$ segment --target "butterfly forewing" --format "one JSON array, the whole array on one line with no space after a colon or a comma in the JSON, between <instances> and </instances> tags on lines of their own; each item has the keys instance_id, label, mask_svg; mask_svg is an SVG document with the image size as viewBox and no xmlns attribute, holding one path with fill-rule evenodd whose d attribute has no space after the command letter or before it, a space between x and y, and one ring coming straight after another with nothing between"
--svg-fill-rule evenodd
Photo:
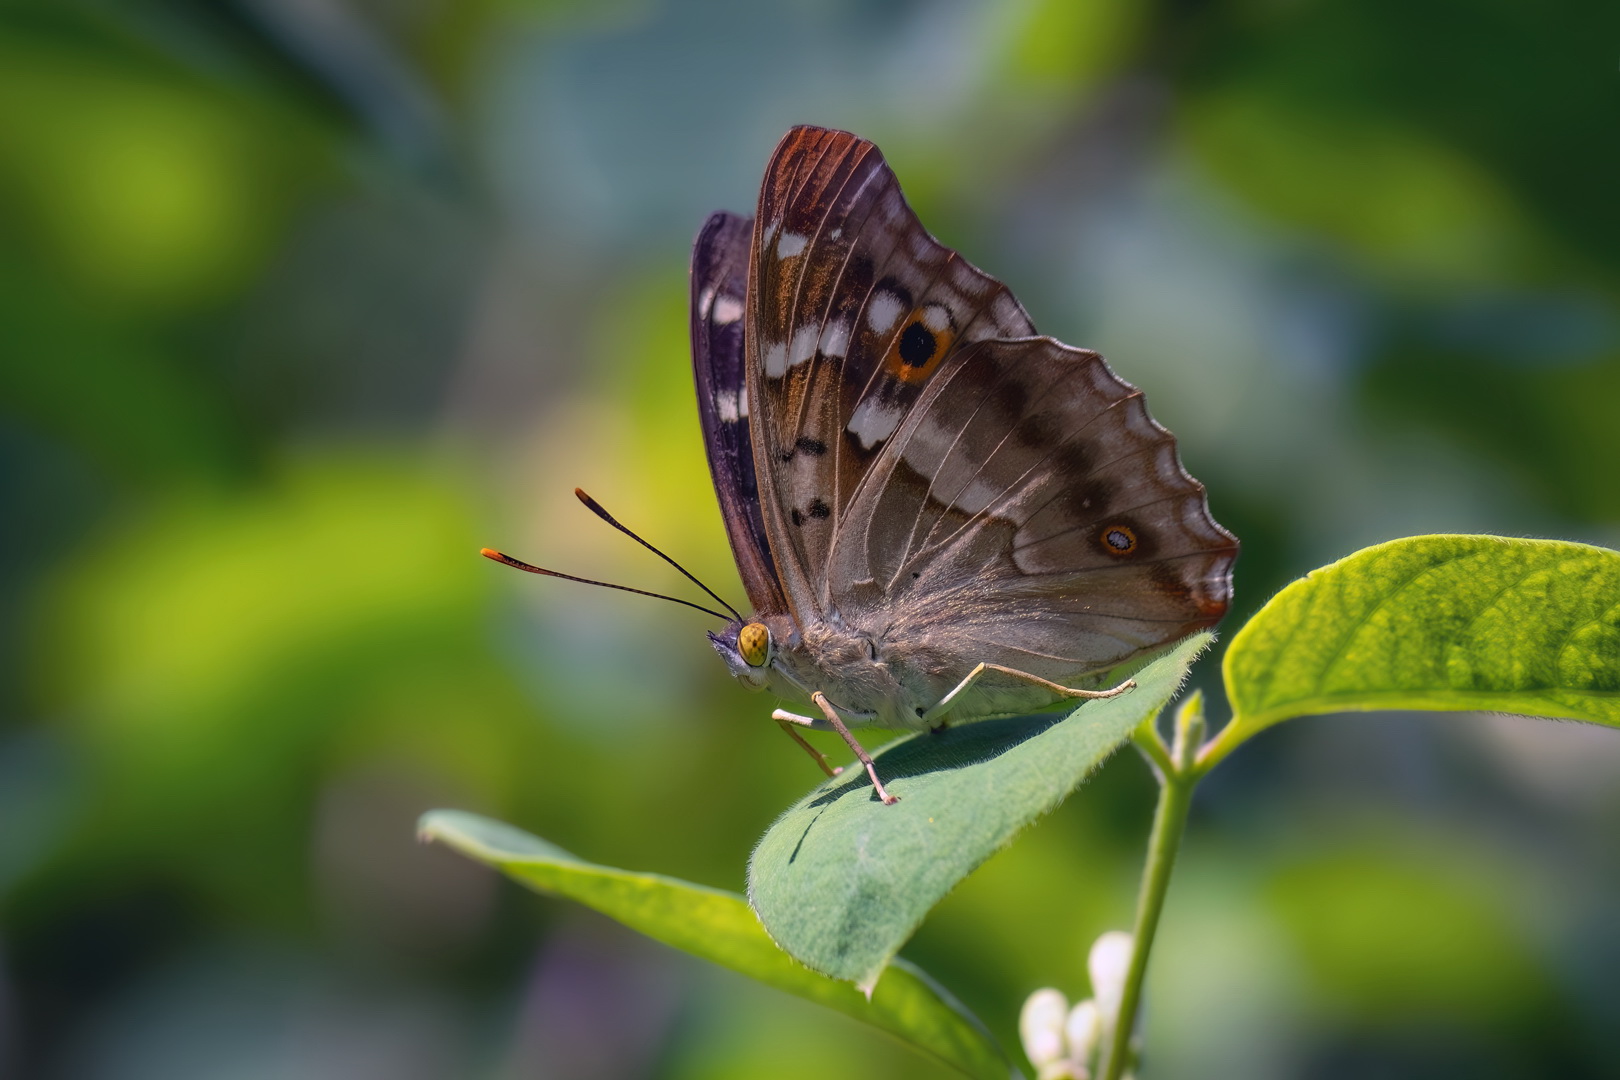
<instances>
[{"instance_id":1,"label":"butterfly forewing","mask_svg":"<svg viewBox=\"0 0 1620 1080\"><path fill-rule=\"evenodd\" d=\"M1032 334L1030 320L1004 287L931 238L904 202L898 183L874 145L846 133L798 127L782 140L767 170L757 211L749 289L749 378L756 402L753 438L765 508L764 520L796 614L818 615L830 601L825 562L846 510L866 474L927 385L953 354L976 341Z\"/></svg>"},{"instance_id":2,"label":"butterfly forewing","mask_svg":"<svg viewBox=\"0 0 1620 1080\"><path fill-rule=\"evenodd\" d=\"M745 300L753 229L751 219L723 212L711 216L695 243L691 271L691 334L700 420L712 476L733 553L751 603L759 614L784 613L788 610L765 534L750 432L748 391L745 374Z\"/></svg>"}]
</instances>

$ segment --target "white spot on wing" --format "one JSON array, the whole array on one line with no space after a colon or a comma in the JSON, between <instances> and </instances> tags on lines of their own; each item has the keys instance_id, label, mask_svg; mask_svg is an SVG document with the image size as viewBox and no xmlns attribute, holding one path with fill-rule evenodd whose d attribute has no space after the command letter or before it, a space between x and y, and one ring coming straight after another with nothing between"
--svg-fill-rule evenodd
<instances>
[{"instance_id":1,"label":"white spot on wing","mask_svg":"<svg viewBox=\"0 0 1620 1080\"><path fill-rule=\"evenodd\" d=\"M764 359L764 369L767 376L775 378L783 377L787 369L787 350L786 343L780 342L774 342L767 347Z\"/></svg>"},{"instance_id":2,"label":"white spot on wing","mask_svg":"<svg viewBox=\"0 0 1620 1080\"><path fill-rule=\"evenodd\" d=\"M821 327L816 323L808 323L795 330L786 363L790 367L805 362L815 354Z\"/></svg>"},{"instance_id":3,"label":"white spot on wing","mask_svg":"<svg viewBox=\"0 0 1620 1080\"><path fill-rule=\"evenodd\" d=\"M867 308L867 323L874 332L883 333L890 329L901 314L902 305L898 295L885 291L880 291L873 294Z\"/></svg>"},{"instance_id":4,"label":"white spot on wing","mask_svg":"<svg viewBox=\"0 0 1620 1080\"><path fill-rule=\"evenodd\" d=\"M932 332L937 334L946 331L951 325L950 315L946 308L937 304L932 304L924 309L921 318L923 325Z\"/></svg>"},{"instance_id":5,"label":"white spot on wing","mask_svg":"<svg viewBox=\"0 0 1620 1080\"><path fill-rule=\"evenodd\" d=\"M715 396L716 412L722 422L735 423L740 419L739 400L741 394L737 391L720 391Z\"/></svg>"},{"instance_id":6,"label":"white spot on wing","mask_svg":"<svg viewBox=\"0 0 1620 1080\"><path fill-rule=\"evenodd\" d=\"M714 298L712 321L718 325L728 325L739 320L743 313L743 300L724 294Z\"/></svg>"},{"instance_id":7,"label":"white spot on wing","mask_svg":"<svg viewBox=\"0 0 1620 1080\"><path fill-rule=\"evenodd\" d=\"M699 318L708 318L716 293L715 289L712 285L704 288L699 295L698 306Z\"/></svg>"},{"instance_id":8,"label":"white spot on wing","mask_svg":"<svg viewBox=\"0 0 1620 1080\"><path fill-rule=\"evenodd\" d=\"M843 358L847 353L852 326L849 321L835 321L827 325L822 334L820 344L820 350L823 355L834 358Z\"/></svg>"},{"instance_id":9,"label":"white spot on wing","mask_svg":"<svg viewBox=\"0 0 1620 1080\"><path fill-rule=\"evenodd\" d=\"M800 254L807 245L807 237L803 235L784 231L780 236L777 243L777 254L779 259L791 258Z\"/></svg>"},{"instance_id":10,"label":"white spot on wing","mask_svg":"<svg viewBox=\"0 0 1620 1080\"><path fill-rule=\"evenodd\" d=\"M857 407L848 425L848 430L859 438L863 449L870 449L893 434L900 420L902 410L896 405L883 403L874 398L867 398Z\"/></svg>"},{"instance_id":11,"label":"white spot on wing","mask_svg":"<svg viewBox=\"0 0 1620 1080\"><path fill-rule=\"evenodd\" d=\"M973 480L951 500L951 505L957 509L969 514L976 514L990 506L1003 491L982 478Z\"/></svg>"}]
</instances>

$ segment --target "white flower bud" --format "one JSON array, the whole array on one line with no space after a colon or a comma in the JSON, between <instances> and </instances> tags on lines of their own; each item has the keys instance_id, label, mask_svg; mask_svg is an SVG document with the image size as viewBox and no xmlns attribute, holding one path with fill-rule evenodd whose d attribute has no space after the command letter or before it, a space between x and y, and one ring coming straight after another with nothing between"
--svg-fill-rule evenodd
<instances>
[{"instance_id":1,"label":"white flower bud","mask_svg":"<svg viewBox=\"0 0 1620 1080\"><path fill-rule=\"evenodd\" d=\"M1069 1049L1070 1060L1078 1067L1089 1071L1093 1065L1102 1032L1100 1012L1094 1000L1088 999L1075 1005L1069 1013L1064 1026L1064 1032Z\"/></svg>"},{"instance_id":2,"label":"white flower bud","mask_svg":"<svg viewBox=\"0 0 1620 1080\"><path fill-rule=\"evenodd\" d=\"M1022 1007L1019 1023L1020 1035L1026 1055L1039 1072L1050 1064L1063 1062L1065 1058L1063 1028L1068 1007L1066 997L1057 989L1045 988L1032 993Z\"/></svg>"},{"instance_id":3,"label":"white flower bud","mask_svg":"<svg viewBox=\"0 0 1620 1080\"><path fill-rule=\"evenodd\" d=\"M1121 931L1108 931L1101 935L1092 946L1088 959L1088 968L1101 1026L1112 1031L1118 1015L1132 953L1133 941L1131 934Z\"/></svg>"}]
</instances>

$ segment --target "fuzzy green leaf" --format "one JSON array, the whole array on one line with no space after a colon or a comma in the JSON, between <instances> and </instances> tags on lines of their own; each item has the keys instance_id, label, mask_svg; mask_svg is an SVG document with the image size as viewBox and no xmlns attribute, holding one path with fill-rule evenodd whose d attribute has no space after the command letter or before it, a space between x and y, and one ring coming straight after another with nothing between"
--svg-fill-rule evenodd
<instances>
[{"instance_id":1,"label":"fuzzy green leaf","mask_svg":"<svg viewBox=\"0 0 1620 1080\"><path fill-rule=\"evenodd\" d=\"M1282 589L1233 639L1224 661L1224 676L1235 717L1204 755L1206 768L1258 730L1291 717L1331 712L1387 709L1484 710L1620 725L1620 552L1569 542L1439 534L1403 539L1363 549Z\"/></svg>"},{"instance_id":2,"label":"fuzzy green leaf","mask_svg":"<svg viewBox=\"0 0 1620 1080\"><path fill-rule=\"evenodd\" d=\"M821 976L800 965L771 942L741 896L659 875L632 872L588 863L515 827L469 813L439 809L425 814L418 826L422 839L438 840L536 890L578 901L652 938L873 1025L970 1077L1003 1080L1020 1075L977 1019L918 968L898 959L882 972L869 998L851 985Z\"/></svg>"},{"instance_id":3,"label":"fuzzy green leaf","mask_svg":"<svg viewBox=\"0 0 1620 1080\"><path fill-rule=\"evenodd\" d=\"M749 867L749 898L773 940L809 966L834 977L869 986L938 900L1024 827L1059 804L1143 722L1157 715L1181 684L1194 657L1212 638L1200 633L1136 673L1137 689L1118 697L1087 702L1073 713L984 721L896 740L875 756L880 777L900 802L887 806L878 801L864 772L856 767L824 782L774 823L755 850Z\"/></svg>"}]
</instances>

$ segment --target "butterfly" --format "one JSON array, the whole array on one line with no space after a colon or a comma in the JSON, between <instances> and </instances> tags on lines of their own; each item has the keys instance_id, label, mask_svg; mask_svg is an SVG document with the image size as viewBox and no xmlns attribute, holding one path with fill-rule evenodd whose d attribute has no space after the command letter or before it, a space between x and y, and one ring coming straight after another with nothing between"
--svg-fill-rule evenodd
<instances>
[{"instance_id":1,"label":"butterfly","mask_svg":"<svg viewBox=\"0 0 1620 1080\"><path fill-rule=\"evenodd\" d=\"M1139 390L1117 377L1099 355L1040 335L1010 290L931 237L904 200L898 181L874 144L846 132L801 125L785 134L767 166L754 218L715 212L697 237L691 267L691 335L701 428L724 525L753 613L747 618L578 490L592 511L675 566L732 614L680 601L728 621L708 638L739 683L813 704L819 716L776 709L772 718L832 776L838 772L796 729L836 730L863 764L878 798L895 803L851 727L936 731L949 723L1025 714L1075 699L1113 696L1133 683L1100 689L1110 673L1220 620L1229 606L1237 541L1208 511L1205 489L1181 467L1173 436L1149 417ZM486 548L484 555L528 571L604 585L529 565Z\"/></svg>"},{"instance_id":2,"label":"butterfly","mask_svg":"<svg viewBox=\"0 0 1620 1080\"><path fill-rule=\"evenodd\" d=\"M702 434L726 530L753 612L708 637L742 685L813 703L819 717L778 710L772 716L830 771L793 728L836 729L862 762L883 802L894 802L849 727L936 730L948 723L1029 713L1078 697L1108 696L1128 686L1096 690L1107 673L1220 620L1229 606L1237 539L1210 516L1204 488L1181 467L1173 436L1149 417L1139 390L1117 377L1099 355L1040 335L1009 289L930 236L907 203L876 145L846 132L801 125L785 134L767 165L754 218L715 212L696 240L691 267L691 333Z\"/></svg>"}]
</instances>

